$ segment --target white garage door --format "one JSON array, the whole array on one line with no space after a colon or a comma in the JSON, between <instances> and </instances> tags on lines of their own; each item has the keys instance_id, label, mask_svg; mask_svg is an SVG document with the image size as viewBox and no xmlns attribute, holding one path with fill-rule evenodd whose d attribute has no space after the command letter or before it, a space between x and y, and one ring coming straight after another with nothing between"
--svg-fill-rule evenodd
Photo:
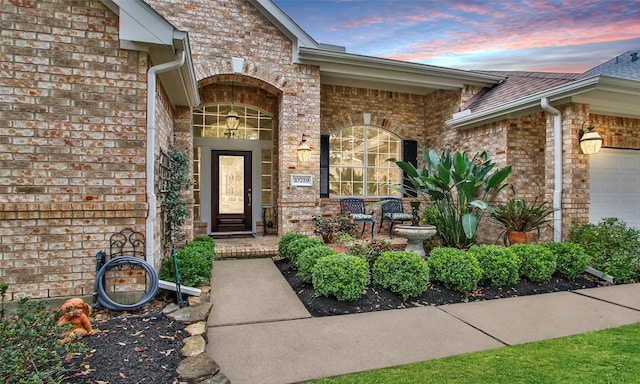
<instances>
[{"instance_id":1,"label":"white garage door","mask_svg":"<svg viewBox=\"0 0 640 384\"><path fill-rule=\"evenodd\" d=\"M591 204L589 208L589 216L590 222L596 224L604 217L616 217L621 219L631 226L640 228L640 151L608 149L603 148L598 154L590 155L590 170Z\"/></svg>"}]
</instances>

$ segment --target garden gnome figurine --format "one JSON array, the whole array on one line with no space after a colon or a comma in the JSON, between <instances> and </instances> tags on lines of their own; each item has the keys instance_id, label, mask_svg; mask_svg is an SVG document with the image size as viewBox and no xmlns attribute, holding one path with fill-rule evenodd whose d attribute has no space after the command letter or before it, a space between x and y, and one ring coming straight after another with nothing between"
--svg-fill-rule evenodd
<instances>
[{"instance_id":1,"label":"garden gnome figurine","mask_svg":"<svg viewBox=\"0 0 640 384\"><path fill-rule=\"evenodd\" d=\"M67 343L73 339L88 335L92 335L98 332L92 328L89 317L91 311L89 305L85 303L81 298L73 298L66 301L60 308L61 316L57 324L58 326L62 326L68 323L72 324L73 327L63 332L62 337L63 335L62 343Z\"/></svg>"}]
</instances>

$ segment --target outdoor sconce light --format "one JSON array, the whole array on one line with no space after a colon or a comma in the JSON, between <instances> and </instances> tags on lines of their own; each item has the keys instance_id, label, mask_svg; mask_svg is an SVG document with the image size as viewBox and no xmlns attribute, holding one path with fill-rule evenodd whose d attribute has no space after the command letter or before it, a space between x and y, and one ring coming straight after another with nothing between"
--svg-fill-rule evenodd
<instances>
[{"instance_id":1,"label":"outdoor sconce light","mask_svg":"<svg viewBox=\"0 0 640 384\"><path fill-rule=\"evenodd\" d=\"M297 148L297 154L299 161L304 162L305 162L309 161L311 153L311 149L307 142L306 138L304 134L302 134L302 139L300 143Z\"/></svg>"},{"instance_id":2,"label":"outdoor sconce light","mask_svg":"<svg viewBox=\"0 0 640 384\"><path fill-rule=\"evenodd\" d=\"M582 125L582 127L579 131L579 141L581 150L585 154L594 154L598 153L601 148L602 144L602 138L598 133L594 131L594 127L589 123L589 121L585 121ZM588 122L589 125L586 132L584 131L584 127Z\"/></svg>"}]
</instances>

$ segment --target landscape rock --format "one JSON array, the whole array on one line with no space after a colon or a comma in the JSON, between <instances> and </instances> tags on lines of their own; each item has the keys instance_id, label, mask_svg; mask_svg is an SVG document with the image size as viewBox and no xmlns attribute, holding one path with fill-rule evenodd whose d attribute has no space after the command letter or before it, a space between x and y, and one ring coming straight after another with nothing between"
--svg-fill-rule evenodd
<instances>
[{"instance_id":1,"label":"landscape rock","mask_svg":"<svg viewBox=\"0 0 640 384\"><path fill-rule=\"evenodd\" d=\"M185 331L191 336L196 336L205 334L206 330L206 322L202 321L198 322L190 325L185 328Z\"/></svg>"},{"instance_id":2,"label":"landscape rock","mask_svg":"<svg viewBox=\"0 0 640 384\"><path fill-rule=\"evenodd\" d=\"M198 296L189 296L187 299L189 306L194 306L202 304L202 298Z\"/></svg>"},{"instance_id":3,"label":"landscape rock","mask_svg":"<svg viewBox=\"0 0 640 384\"><path fill-rule=\"evenodd\" d=\"M198 379L207 379L217 374L220 370L219 365L205 353L204 353L189 357L188 357L181 362L177 369L177 371L181 379L198 381Z\"/></svg>"},{"instance_id":4,"label":"landscape rock","mask_svg":"<svg viewBox=\"0 0 640 384\"><path fill-rule=\"evenodd\" d=\"M178 305L174 303L169 303L171 304L166 305L163 310L162 313L166 315L176 311L176 310L180 309Z\"/></svg>"},{"instance_id":5,"label":"landscape rock","mask_svg":"<svg viewBox=\"0 0 640 384\"><path fill-rule=\"evenodd\" d=\"M205 379L201 381L197 381L197 384L229 384L231 383L229 379L221 372L218 372L218 373L211 377Z\"/></svg>"},{"instance_id":6,"label":"landscape rock","mask_svg":"<svg viewBox=\"0 0 640 384\"><path fill-rule=\"evenodd\" d=\"M213 305L212 303L205 303L199 306L191 307L185 307L168 314L167 316L172 319L187 324L191 324L206 320L209 313Z\"/></svg>"},{"instance_id":7,"label":"landscape rock","mask_svg":"<svg viewBox=\"0 0 640 384\"><path fill-rule=\"evenodd\" d=\"M202 336L192 336L184 339L184 345L181 350L182 355L186 357L194 356L198 354L204 353L206 349L206 342Z\"/></svg>"}]
</instances>

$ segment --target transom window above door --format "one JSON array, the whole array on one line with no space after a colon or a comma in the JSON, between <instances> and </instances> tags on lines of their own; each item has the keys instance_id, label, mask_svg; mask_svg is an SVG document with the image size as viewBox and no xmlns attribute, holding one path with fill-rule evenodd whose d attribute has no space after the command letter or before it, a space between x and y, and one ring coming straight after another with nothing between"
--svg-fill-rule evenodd
<instances>
[{"instance_id":1,"label":"transom window above door","mask_svg":"<svg viewBox=\"0 0 640 384\"><path fill-rule=\"evenodd\" d=\"M231 139L252 140L272 140L273 116L257 108L240 104L219 103L221 104L212 104L194 108L193 115L193 125L194 137ZM231 114L239 118L239 123L236 128L228 126L227 117Z\"/></svg>"},{"instance_id":2,"label":"transom window above door","mask_svg":"<svg viewBox=\"0 0 640 384\"><path fill-rule=\"evenodd\" d=\"M329 196L357 196L370 197L393 196L400 194L387 185L397 185L401 183L401 171L394 163L386 161L390 158L401 158L401 149L402 141L399 137L384 129L373 126L358 125L346 127L332 133L329 137Z\"/></svg>"}]
</instances>

